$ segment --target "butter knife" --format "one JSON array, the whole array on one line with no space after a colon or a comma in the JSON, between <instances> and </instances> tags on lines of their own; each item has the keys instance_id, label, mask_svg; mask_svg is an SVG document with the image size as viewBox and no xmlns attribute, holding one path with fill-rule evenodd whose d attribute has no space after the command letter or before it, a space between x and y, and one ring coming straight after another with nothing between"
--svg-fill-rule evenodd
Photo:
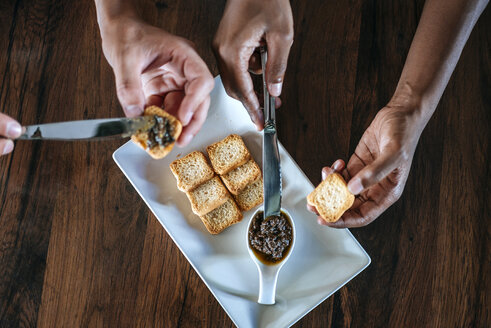
<instances>
[{"instance_id":1,"label":"butter knife","mask_svg":"<svg viewBox=\"0 0 491 328\"><path fill-rule=\"evenodd\" d=\"M33 125L23 127L24 132L17 140L81 140L111 138L124 138L129 137L133 134L139 132L144 132L150 130L155 124L155 120L153 116L143 116L135 118L117 118L71 121L45 124Z\"/></svg>"},{"instance_id":2,"label":"butter knife","mask_svg":"<svg viewBox=\"0 0 491 328\"><path fill-rule=\"evenodd\" d=\"M278 146L275 115L275 98L270 95L268 90L265 76L267 57L267 52L265 47L260 48L262 70L264 101L264 113L265 121L263 133L263 149L262 156L263 162L262 166L263 170L264 191L264 219L274 215L279 216L281 207L281 196L282 186L280 160Z\"/></svg>"}]
</instances>

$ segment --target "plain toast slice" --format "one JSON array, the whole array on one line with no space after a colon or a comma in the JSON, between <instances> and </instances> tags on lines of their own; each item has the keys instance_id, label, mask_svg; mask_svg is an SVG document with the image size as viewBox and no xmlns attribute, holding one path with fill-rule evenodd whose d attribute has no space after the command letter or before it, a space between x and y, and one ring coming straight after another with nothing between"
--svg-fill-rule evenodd
<instances>
[{"instance_id":1,"label":"plain toast slice","mask_svg":"<svg viewBox=\"0 0 491 328\"><path fill-rule=\"evenodd\" d=\"M178 188L184 192L192 190L201 184L209 180L214 176L214 172L203 153L199 151L194 151L183 157L174 161L170 164L170 168L176 179Z\"/></svg>"},{"instance_id":2,"label":"plain toast slice","mask_svg":"<svg viewBox=\"0 0 491 328\"><path fill-rule=\"evenodd\" d=\"M259 167L252 157L248 162L240 166L221 176L224 183L230 192L235 195L239 194L245 187L258 179L261 175L261 171Z\"/></svg>"},{"instance_id":3,"label":"plain toast slice","mask_svg":"<svg viewBox=\"0 0 491 328\"><path fill-rule=\"evenodd\" d=\"M182 124L177 118L163 110L163 109L156 106L150 106L144 109L144 116L158 116L164 119L163 123L166 131L159 130L160 136L166 133L171 137L171 141L162 145L157 144L150 147L148 142L150 137L151 131L137 133L131 136L131 140L145 150L153 159L160 159L166 156L172 149L176 141L179 137L182 131Z\"/></svg>"},{"instance_id":4,"label":"plain toast slice","mask_svg":"<svg viewBox=\"0 0 491 328\"><path fill-rule=\"evenodd\" d=\"M250 154L242 139L239 135L233 134L207 147L207 151L211 162L214 169L218 174L223 175L245 163L249 160Z\"/></svg>"},{"instance_id":5,"label":"plain toast slice","mask_svg":"<svg viewBox=\"0 0 491 328\"><path fill-rule=\"evenodd\" d=\"M234 197L239 207L243 211L247 211L262 203L263 201L263 182L262 177L251 184L247 186L244 190Z\"/></svg>"},{"instance_id":6,"label":"plain toast slice","mask_svg":"<svg viewBox=\"0 0 491 328\"><path fill-rule=\"evenodd\" d=\"M215 209L227 201L229 194L227 190L218 176L216 176L211 179L205 182L194 189L186 193L191 204L192 209L195 214L199 216L202 216L206 214Z\"/></svg>"},{"instance_id":7,"label":"plain toast slice","mask_svg":"<svg viewBox=\"0 0 491 328\"><path fill-rule=\"evenodd\" d=\"M349 192L346 182L340 174L336 173L332 173L325 178L307 197L308 204L315 207L322 218L328 222L335 222L351 207L355 199L354 195Z\"/></svg>"},{"instance_id":8,"label":"plain toast slice","mask_svg":"<svg viewBox=\"0 0 491 328\"><path fill-rule=\"evenodd\" d=\"M200 217L207 230L212 234L217 234L221 232L225 229L233 224L240 222L242 220L243 216L240 210L235 202L232 198L228 198L228 199L225 203L208 213Z\"/></svg>"}]
</instances>

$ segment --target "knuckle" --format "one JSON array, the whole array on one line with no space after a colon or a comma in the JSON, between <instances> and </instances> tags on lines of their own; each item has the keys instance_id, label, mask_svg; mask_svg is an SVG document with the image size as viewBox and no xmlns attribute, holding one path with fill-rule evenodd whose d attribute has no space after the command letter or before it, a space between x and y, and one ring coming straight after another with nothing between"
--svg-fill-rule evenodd
<instances>
[{"instance_id":1,"label":"knuckle","mask_svg":"<svg viewBox=\"0 0 491 328\"><path fill-rule=\"evenodd\" d=\"M294 35L293 31L293 27L287 29L276 32L271 33L271 38L276 41L290 46L293 44L293 39Z\"/></svg>"},{"instance_id":2,"label":"knuckle","mask_svg":"<svg viewBox=\"0 0 491 328\"><path fill-rule=\"evenodd\" d=\"M398 152L398 157L400 160L405 162L409 160L410 159L410 155L408 151L404 148L406 147L401 147Z\"/></svg>"},{"instance_id":3,"label":"knuckle","mask_svg":"<svg viewBox=\"0 0 491 328\"><path fill-rule=\"evenodd\" d=\"M215 51L215 56L226 62L232 61L230 60L232 59L236 59L236 57L233 52L231 46L227 44L217 42L213 45L214 53Z\"/></svg>"},{"instance_id":4,"label":"knuckle","mask_svg":"<svg viewBox=\"0 0 491 328\"><path fill-rule=\"evenodd\" d=\"M235 89L231 88L230 84L224 83L224 87L227 94L229 96L237 100L241 100L240 99Z\"/></svg>"},{"instance_id":5,"label":"knuckle","mask_svg":"<svg viewBox=\"0 0 491 328\"><path fill-rule=\"evenodd\" d=\"M374 173L376 174L371 174L367 172L360 178L363 188L367 188L373 184L375 182L373 181L378 181L378 175L380 174Z\"/></svg>"},{"instance_id":6,"label":"knuckle","mask_svg":"<svg viewBox=\"0 0 491 328\"><path fill-rule=\"evenodd\" d=\"M284 73L286 70L286 64L281 62L277 63L274 63L271 67L271 79L276 83L283 82Z\"/></svg>"},{"instance_id":7,"label":"knuckle","mask_svg":"<svg viewBox=\"0 0 491 328\"><path fill-rule=\"evenodd\" d=\"M403 193L403 187L399 186L396 186L396 187L391 194L390 192L389 199L390 203L392 204L398 201L401 197Z\"/></svg>"}]
</instances>

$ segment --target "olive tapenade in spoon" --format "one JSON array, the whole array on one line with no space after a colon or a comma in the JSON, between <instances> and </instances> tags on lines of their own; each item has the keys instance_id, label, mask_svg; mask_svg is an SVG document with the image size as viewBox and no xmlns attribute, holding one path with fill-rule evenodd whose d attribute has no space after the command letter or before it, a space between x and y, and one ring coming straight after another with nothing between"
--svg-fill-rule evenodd
<instances>
[{"instance_id":1,"label":"olive tapenade in spoon","mask_svg":"<svg viewBox=\"0 0 491 328\"><path fill-rule=\"evenodd\" d=\"M249 245L258 259L265 264L275 264L283 260L283 259L288 253L292 244L293 234L293 230L290 222L283 211L280 216L272 216L264 220L264 212L261 211L256 213L250 225L248 236Z\"/></svg>"}]
</instances>

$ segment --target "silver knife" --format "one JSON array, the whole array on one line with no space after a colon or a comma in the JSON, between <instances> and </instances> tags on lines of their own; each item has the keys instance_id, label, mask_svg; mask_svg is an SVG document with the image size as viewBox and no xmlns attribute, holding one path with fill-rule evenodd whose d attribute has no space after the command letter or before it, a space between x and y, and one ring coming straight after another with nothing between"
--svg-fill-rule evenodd
<instances>
[{"instance_id":1,"label":"silver knife","mask_svg":"<svg viewBox=\"0 0 491 328\"><path fill-rule=\"evenodd\" d=\"M110 138L124 138L129 137L133 134L139 132L144 132L150 130L155 124L155 120L153 116L144 116L135 118L121 118L101 119L72 121L34 125L27 126L23 127L24 132L17 140L80 140Z\"/></svg>"},{"instance_id":2,"label":"silver knife","mask_svg":"<svg viewBox=\"0 0 491 328\"><path fill-rule=\"evenodd\" d=\"M264 197L264 219L274 215L280 216L282 186L280 160L278 146L276 126L275 115L275 98L270 96L268 89L265 75L267 58L267 52L265 47L260 47L262 70L264 101L264 113L265 121L263 133L263 151L262 155L263 159L263 165Z\"/></svg>"}]
</instances>

